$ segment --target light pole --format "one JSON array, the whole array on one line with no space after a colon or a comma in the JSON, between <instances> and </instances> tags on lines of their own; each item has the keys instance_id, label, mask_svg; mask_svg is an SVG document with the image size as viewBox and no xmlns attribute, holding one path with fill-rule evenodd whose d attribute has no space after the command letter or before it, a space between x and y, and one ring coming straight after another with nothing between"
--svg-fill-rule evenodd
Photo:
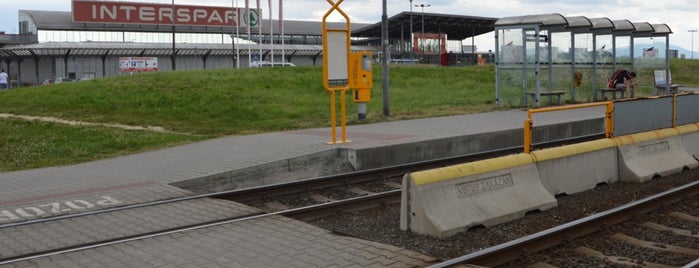
<instances>
[{"instance_id":1,"label":"light pole","mask_svg":"<svg viewBox=\"0 0 699 268\"><path fill-rule=\"evenodd\" d=\"M172 0L172 11L171 15L172 25L172 63L171 63L173 72L175 69L176 71L176 48L175 41L176 37L175 26L175 16L176 12L175 7L175 0Z\"/></svg>"},{"instance_id":2,"label":"light pole","mask_svg":"<svg viewBox=\"0 0 699 268\"><path fill-rule=\"evenodd\" d=\"M425 7L429 7L432 5L428 4L416 4L415 7L421 7L421 11L422 15L421 24L422 28L421 33L420 45L423 53L422 54L424 55L424 14L424 9Z\"/></svg>"},{"instance_id":3,"label":"light pole","mask_svg":"<svg viewBox=\"0 0 699 268\"><path fill-rule=\"evenodd\" d=\"M413 56L413 16L412 18L413 13L412 9L413 5L413 0L409 0L410 4L410 41L409 43L410 57L411 62L412 64Z\"/></svg>"},{"instance_id":4,"label":"light pole","mask_svg":"<svg viewBox=\"0 0 699 268\"><path fill-rule=\"evenodd\" d=\"M692 38L691 43L691 58L694 59L693 56L693 44L694 40L693 36L696 31L697 33L697 30L695 29L691 29L693 30L688 30L688 32L690 32L692 37L690 38Z\"/></svg>"}]
</instances>

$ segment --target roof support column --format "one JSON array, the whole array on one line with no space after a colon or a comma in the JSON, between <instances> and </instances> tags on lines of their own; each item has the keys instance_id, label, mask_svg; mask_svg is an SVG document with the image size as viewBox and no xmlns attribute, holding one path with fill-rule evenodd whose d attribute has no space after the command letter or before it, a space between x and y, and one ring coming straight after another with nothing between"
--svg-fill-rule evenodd
<instances>
[{"instance_id":1,"label":"roof support column","mask_svg":"<svg viewBox=\"0 0 699 268\"><path fill-rule=\"evenodd\" d=\"M68 77L68 59L70 55L71 51L71 49L68 49L66 53L64 55L64 72L63 77Z\"/></svg>"},{"instance_id":2,"label":"roof support column","mask_svg":"<svg viewBox=\"0 0 699 268\"><path fill-rule=\"evenodd\" d=\"M107 50L105 53L100 56L102 68L102 77L106 77L106 59L110 51L111 50Z\"/></svg>"},{"instance_id":3,"label":"roof support column","mask_svg":"<svg viewBox=\"0 0 699 268\"><path fill-rule=\"evenodd\" d=\"M571 52L570 50L571 58L571 78L574 78L570 80L571 87L573 90L573 95L572 100L575 101L575 96L574 81L576 66L576 55L575 50L576 52L576 46L575 37L576 33L573 31L571 31Z\"/></svg>"}]
</instances>

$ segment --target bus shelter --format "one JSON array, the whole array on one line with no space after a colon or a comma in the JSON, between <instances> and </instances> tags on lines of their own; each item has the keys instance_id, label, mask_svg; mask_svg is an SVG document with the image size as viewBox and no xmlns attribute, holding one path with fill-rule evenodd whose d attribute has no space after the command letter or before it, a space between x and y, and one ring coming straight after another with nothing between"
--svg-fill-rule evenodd
<instances>
[{"instance_id":1,"label":"bus shelter","mask_svg":"<svg viewBox=\"0 0 699 268\"><path fill-rule=\"evenodd\" d=\"M670 29L665 24L633 23L627 20L613 21L607 18L565 17L559 14L545 14L501 18L495 24L496 74L496 104L517 107L539 106L543 103L555 104L595 101L604 97L601 93L607 86L608 79L616 69L626 69L636 71L646 91L650 92L653 87L653 71L658 69L669 70L669 39Z\"/></svg>"}]
</instances>

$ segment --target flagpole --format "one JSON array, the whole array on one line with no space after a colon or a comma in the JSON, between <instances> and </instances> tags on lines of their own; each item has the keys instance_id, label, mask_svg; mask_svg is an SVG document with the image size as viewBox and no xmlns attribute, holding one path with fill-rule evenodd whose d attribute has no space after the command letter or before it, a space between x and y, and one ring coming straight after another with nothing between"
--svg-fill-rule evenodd
<instances>
[{"instance_id":1,"label":"flagpole","mask_svg":"<svg viewBox=\"0 0 699 268\"><path fill-rule=\"evenodd\" d=\"M268 0L268 4L269 12L268 10L269 18L269 29L271 50L270 52L271 56L271 62L274 63L274 47L273 32L272 13L272 4L271 0Z\"/></svg>"},{"instance_id":2,"label":"flagpole","mask_svg":"<svg viewBox=\"0 0 699 268\"><path fill-rule=\"evenodd\" d=\"M236 14L237 21L236 22L236 36L235 36L237 40L241 40L239 38L239 28L240 16L239 9L238 0L235 0ZM236 56L236 68L240 68L240 66L239 61L240 63L239 56L239 43L238 48L237 46L235 50Z\"/></svg>"},{"instance_id":3,"label":"flagpole","mask_svg":"<svg viewBox=\"0 0 699 268\"><path fill-rule=\"evenodd\" d=\"M285 41L284 32L283 11L283 7L282 0L279 0L279 25L281 40L281 44L282 50L281 54L282 58L282 63L285 62Z\"/></svg>"},{"instance_id":4,"label":"flagpole","mask_svg":"<svg viewBox=\"0 0 699 268\"><path fill-rule=\"evenodd\" d=\"M247 32L248 44L248 66L249 68L252 61L251 56L251 44L250 46L251 36L250 17L249 0L245 0L245 16Z\"/></svg>"},{"instance_id":5,"label":"flagpole","mask_svg":"<svg viewBox=\"0 0 699 268\"><path fill-rule=\"evenodd\" d=\"M232 45L233 52L232 50L233 64L234 68L239 68L238 64L237 63L238 60L237 55L237 49L235 43L235 42L237 35L237 30L239 25L238 20L239 22L239 14L236 12L238 11L237 6L237 0L231 0L232 7L231 12L231 21L232 25L236 30L234 34L233 29L231 33Z\"/></svg>"},{"instance_id":6,"label":"flagpole","mask_svg":"<svg viewBox=\"0 0 699 268\"><path fill-rule=\"evenodd\" d=\"M258 61L262 61L262 29L261 20L262 14L259 12L261 11L260 4L260 0L256 0L256 6L258 13L257 11L258 16L256 22L257 22L258 34L258 51L259 49L258 56Z\"/></svg>"}]
</instances>

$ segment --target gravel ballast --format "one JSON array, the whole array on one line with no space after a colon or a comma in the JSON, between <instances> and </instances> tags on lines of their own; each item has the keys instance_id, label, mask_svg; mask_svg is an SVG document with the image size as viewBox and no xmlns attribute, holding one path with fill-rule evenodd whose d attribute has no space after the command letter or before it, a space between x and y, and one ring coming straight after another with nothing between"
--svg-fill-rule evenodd
<instances>
[{"instance_id":1,"label":"gravel ballast","mask_svg":"<svg viewBox=\"0 0 699 268\"><path fill-rule=\"evenodd\" d=\"M558 207L546 211L530 214L522 218L506 223L491 227L474 229L443 239L439 239L428 236L400 230L399 226L400 218L400 205L392 205L381 208L352 213L345 213L312 221L316 225L346 235L397 246L441 259L450 259L525 236L603 211L686 184L690 183L699 179L699 169L693 169L663 178L656 178L644 183L637 183L617 182L609 185L604 184L590 190L572 195L557 197ZM694 213L693 216L699 216L699 213Z\"/></svg>"}]
</instances>

